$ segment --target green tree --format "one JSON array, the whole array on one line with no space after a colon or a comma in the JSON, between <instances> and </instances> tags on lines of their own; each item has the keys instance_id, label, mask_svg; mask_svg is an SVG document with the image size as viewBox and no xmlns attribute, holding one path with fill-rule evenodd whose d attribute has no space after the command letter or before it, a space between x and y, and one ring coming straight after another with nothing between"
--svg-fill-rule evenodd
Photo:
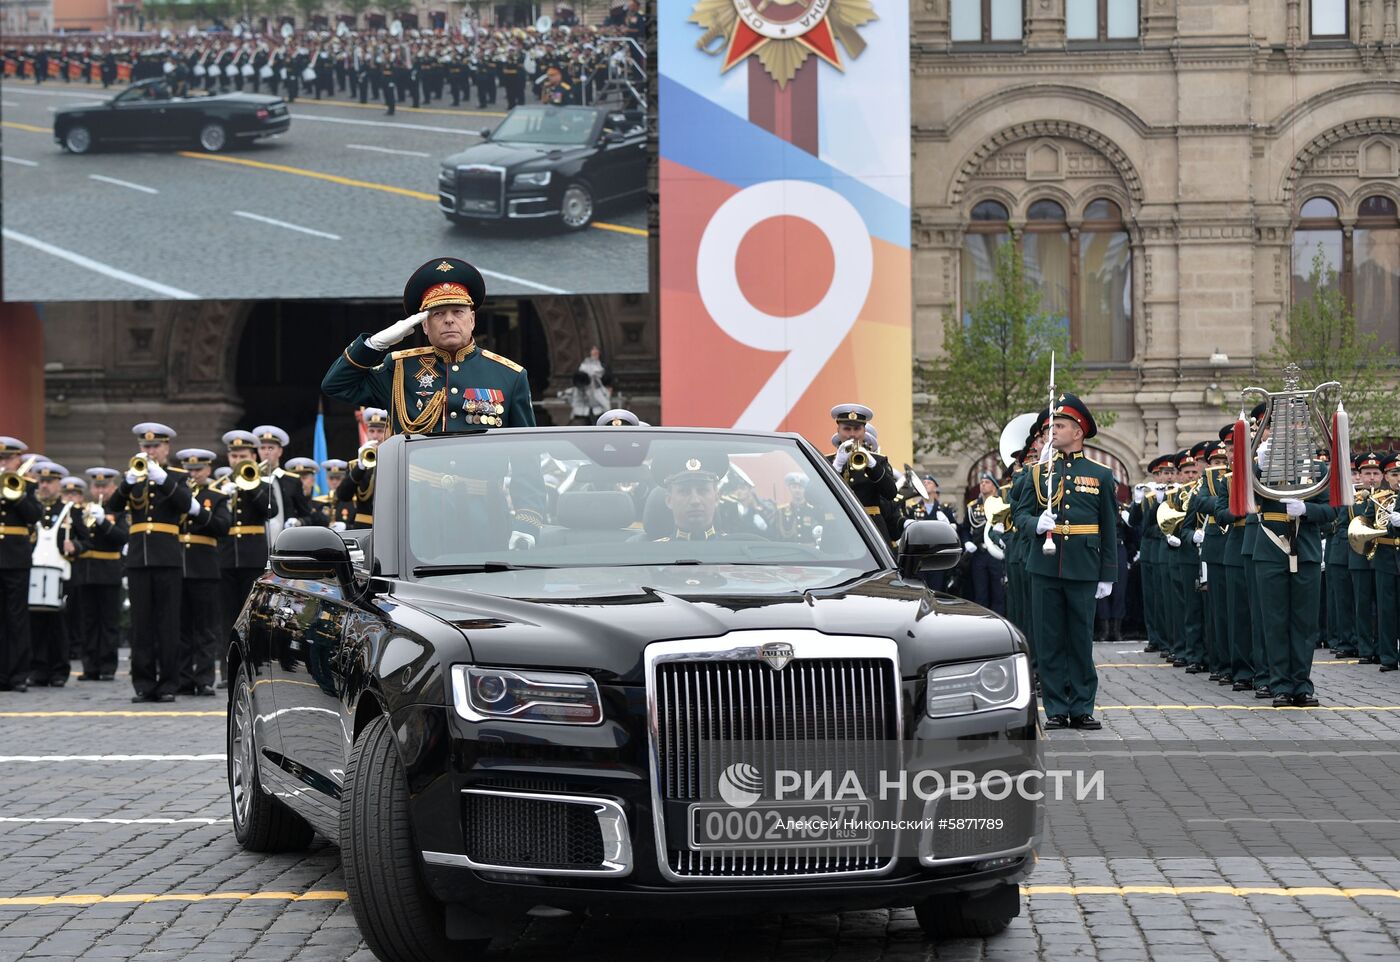
<instances>
[{"instance_id":1,"label":"green tree","mask_svg":"<svg viewBox=\"0 0 1400 962\"><path fill-rule=\"evenodd\" d=\"M949 312L943 318L944 341L942 357L914 363L916 449L938 452L975 451L979 454L996 447L1004 426L1017 415L1047 406L1051 353L1055 354L1057 392L1072 391L1084 397L1102 382L1106 374L1091 378L1083 371L1081 354L1069 350L1067 331L1062 319L1042 311L1040 291L1033 280L1026 275L1021 255L1010 241L1000 245L995 256L993 280L977 284L976 298L965 319ZM1111 411L1095 411L1095 420L1102 426L1111 425L1117 416Z\"/></svg>"},{"instance_id":2,"label":"green tree","mask_svg":"<svg viewBox=\"0 0 1400 962\"><path fill-rule=\"evenodd\" d=\"M1376 333L1361 331L1339 285L1337 271L1329 266L1320 244L1313 257L1307 284L1308 294L1294 302L1286 320L1276 319L1272 326L1275 337L1272 348L1256 363L1264 387L1277 382L1281 371L1292 362L1304 371L1303 388L1330 381L1340 382L1342 400L1350 416L1353 450L1364 450L1363 442L1377 443L1400 436L1400 389L1395 378L1400 359L1389 346L1381 343Z\"/></svg>"}]
</instances>

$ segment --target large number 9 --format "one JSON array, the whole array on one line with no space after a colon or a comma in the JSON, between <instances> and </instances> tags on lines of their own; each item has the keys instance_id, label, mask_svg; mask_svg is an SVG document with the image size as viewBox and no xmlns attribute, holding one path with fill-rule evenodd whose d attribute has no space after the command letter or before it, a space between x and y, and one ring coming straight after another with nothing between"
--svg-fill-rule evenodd
<instances>
[{"instance_id":1,"label":"large number 9","mask_svg":"<svg viewBox=\"0 0 1400 962\"><path fill-rule=\"evenodd\" d=\"M715 323L737 342L759 350L788 352L786 357L732 426L760 430L776 430L853 327L867 297L873 274L873 251L868 229L856 207L831 188L800 180L777 180L754 185L737 192L718 208L706 227L697 253L697 281L702 302ZM808 311L792 316L771 315L754 307L743 294L737 278L736 254L746 233L763 220L785 214L806 219L823 232L831 246L834 260L833 276L824 298Z\"/></svg>"}]
</instances>

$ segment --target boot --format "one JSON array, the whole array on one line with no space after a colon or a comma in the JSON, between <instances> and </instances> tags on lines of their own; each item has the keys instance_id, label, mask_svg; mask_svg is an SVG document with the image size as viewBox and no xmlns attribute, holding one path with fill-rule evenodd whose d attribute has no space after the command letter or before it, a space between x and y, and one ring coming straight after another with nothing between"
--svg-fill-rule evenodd
<instances>
[{"instance_id":1,"label":"boot","mask_svg":"<svg viewBox=\"0 0 1400 962\"><path fill-rule=\"evenodd\" d=\"M1105 640L1106 632L1106 620L1096 617L1095 622L1093 640L1097 642Z\"/></svg>"}]
</instances>

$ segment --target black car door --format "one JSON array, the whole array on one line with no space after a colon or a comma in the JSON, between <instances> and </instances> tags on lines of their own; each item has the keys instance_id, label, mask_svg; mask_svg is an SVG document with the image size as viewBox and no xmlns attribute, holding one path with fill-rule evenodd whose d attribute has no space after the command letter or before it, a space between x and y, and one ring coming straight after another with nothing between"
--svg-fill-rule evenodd
<instances>
[{"instance_id":1,"label":"black car door","mask_svg":"<svg viewBox=\"0 0 1400 962\"><path fill-rule=\"evenodd\" d=\"M110 131L105 139L120 143L130 143L158 141L162 139L160 134L168 105L168 99L144 95L153 88L147 87L132 89L119 97L114 108Z\"/></svg>"},{"instance_id":2,"label":"black car door","mask_svg":"<svg viewBox=\"0 0 1400 962\"><path fill-rule=\"evenodd\" d=\"M644 128L633 125L620 113L609 114L602 127L597 151L587 164L592 170L590 178L597 188L598 200L610 199L643 190L646 182L647 148Z\"/></svg>"}]
</instances>

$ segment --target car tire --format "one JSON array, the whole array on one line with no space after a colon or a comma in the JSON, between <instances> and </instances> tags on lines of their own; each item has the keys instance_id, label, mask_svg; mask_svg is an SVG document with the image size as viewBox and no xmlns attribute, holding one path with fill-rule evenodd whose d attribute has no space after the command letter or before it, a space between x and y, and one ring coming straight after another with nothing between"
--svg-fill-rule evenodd
<instances>
[{"instance_id":1,"label":"car tire","mask_svg":"<svg viewBox=\"0 0 1400 962\"><path fill-rule=\"evenodd\" d=\"M77 155L89 153L94 148L90 129L84 125L79 124L71 127L64 133L63 146L67 152Z\"/></svg>"},{"instance_id":2,"label":"car tire","mask_svg":"<svg viewBox=\"0 0 1400 962\"><path fill-rule=\"evenodd\" d=\"M593 221L596 206L592 190L584 181L573 181L566 186L560 198L560 222L567 231L577 231L587 228Z\"/></svg>"},{"instance_id":3,"label":"car tire","mask_svg":"<svg viewBox=\"0 0 1400 962\"><path fill-rule=\"evenodd\" d=\"M352 911L367 945L378 959L423 962L453 959L465 962L482 952L490 940L457 941L446 938L445 908L426 887L410 822L407 779L386 717L372 719L356 740L346 768L340 814L340 841L344 876Z\"/></svg>"},{"instance_id":4,"label":"car tire","mask_svg":"<svg viewBox=\"0 0 1400 962\"><path fill-rule=\"evenodd\" d=\"M252 704L252 688L246 665L240 665L231 692L226 727L227 766L231 805L236 839L244 850L262 853L288 852L306 849L315 833L309 824L261 786L257 768L258 752L254 727L255 715Z\"/></svg>"},{"instance_id":5,"label":"car tire","mask_svg":"<svg viewBox=\"0 0 1400 962\"><path fill-rule=\"evenodd\" d=\"M987 918L972 915L968 911L968 902L956 896L930 896L915 906L916 917L925 934L932 939L965 938L984 938L1000 934L1009 926L1015 915Z\"/></svg>"},{"instance_id":6,"label":"car tire","mask_svg":"<svg viewBox=\"0 0 1400 962\"><path fill-rule=\"evenodd\" d=\"M228 137L227 130L223 124L218 122L208 122L201 127L198 137L198 144L205 153L217 153L225 150L228 146Z\"/></svg>"}]
</instances>

